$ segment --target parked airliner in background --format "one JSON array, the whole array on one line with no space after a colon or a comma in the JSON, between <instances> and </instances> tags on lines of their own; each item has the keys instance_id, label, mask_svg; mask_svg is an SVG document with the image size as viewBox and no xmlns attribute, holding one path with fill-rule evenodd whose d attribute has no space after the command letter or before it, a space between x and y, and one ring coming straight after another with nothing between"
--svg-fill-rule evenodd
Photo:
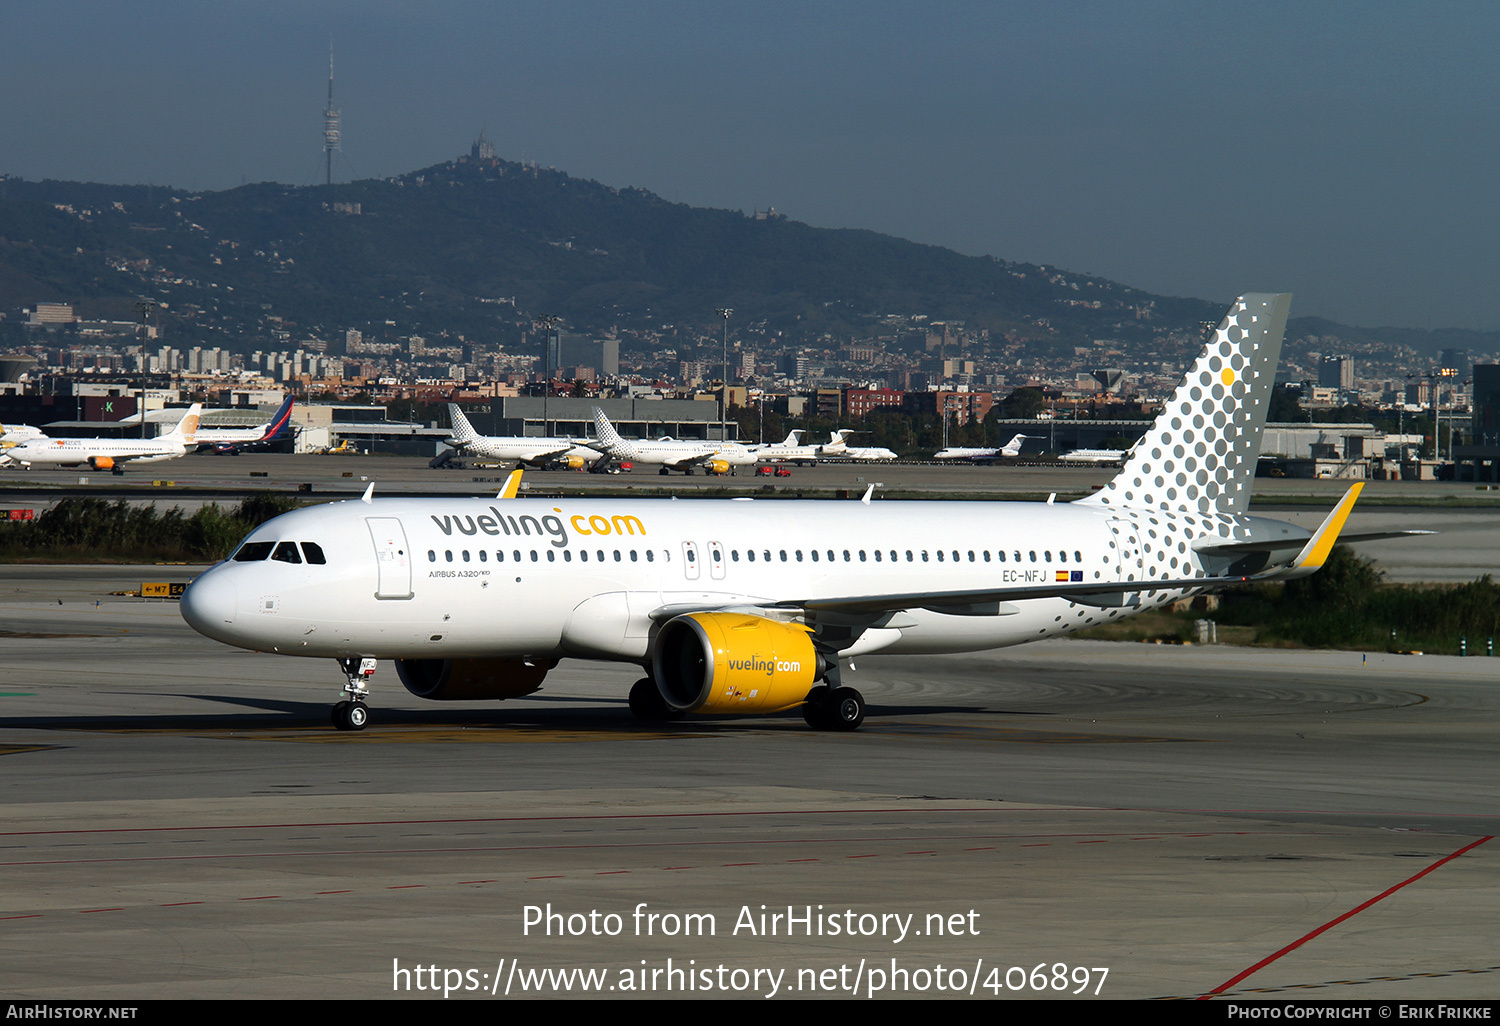
<instances>
[{"instance_id":1,"label":"parked airliner in background","mask_svg":"<svg viewBox=\"0 0 1500 1026\"><path fill-rule=\"evenodd\" d=\"M214 448L238 450L260 448L285 439L291 435L291 414L295 399L294 394L288 393L277 410L267 422L257 427L247 428L217 428L200 426L195 435L194 440L199 450Z\"/></svg>"},{"instance_id":2,"label":"parked airliner in background","mask_svg":"<svg viewBox=\"0 0 1500 1026\"><path fill-rule=\"evenodd\" d=\"M1017 434L1008 442L999 448L949 447L934 453L934 460L967 460L977 462L987 462L1007 458L1014 458L1018 456L1025 441L1033 436Z\"/></svg>"},{"instance_id":3,"label":"parked airliner in background","mask_svg":"<svg viewBox=\"0 0 1500 1026\"><path fill-rule=\"evenodd\" d=\"M74 438L40 439L22 443L8 450L6 454L13 462L26 466L76 467L86 465L98 470L109 470L118 474L125 463L150 463L176 458L196 449L195 438L201 412L201 404L194 403L170 433L151 439Z\"/></svg>"},{"instance_id":4,"label":"parked airliner in background","mask_svg":"<svg viewBox=\"0 0 1500 1026\"><path fill-rule=\"evenodd\" d=\"M621 437L601 409L595 407L593 412L597 439L588 444L613 462L658 465L663 476L675 469L689 475L696 469L722 475L737 466L753 466L757 461L757 454L749 447L738 442L703 440L689 440L665 438L652 440L628 440Z\"/></svg>"},{"instance_id":5,"label":"parked airliner in background","mask_svg":"<svg viewBox=\"0 0 1500 1026\"><path fill-rule=\"evenodd\" d=\"M1071 633L1233 582L1298 578L1321 567L1362 486L1354 485L1315 533L1246 512L1290 296L1255 293L1237 301L1123 469L1099 491L1072 503L808 500L432 499L374 497L302 508L269 521L252 531L231 558L200 575L182 595L181 613L197 631L225 643L256 651L338 659L346 683L332 718L340 729L358 729L367 722L369 684L378 660L391 659L406 689L428 699L502 699L530 693L563 658L612 661L646 670L630 691L631 710L648 719L695 713L771 713L798 709L818 729L855 729L864 717L864 699L842 681L845 663L863 653L944 653L985 650Z\"/></svg>"},{"instance_id":6,"label":"parked airliner in background","mask_svg":"<svg viewBox=\"0 0 1500 1026\"><path fill-rule=\"evenodd\" d=\"M450 402L448 406L452 435L446 442L460 455L503 461L514 461L519 465L541 469L559 465L575 470L590 466L600 459L600 453L579 440L563 437L487 436L476 432L460 407ZM435 465L444 458L439 457Z\"/></svg>"}]
</instances>

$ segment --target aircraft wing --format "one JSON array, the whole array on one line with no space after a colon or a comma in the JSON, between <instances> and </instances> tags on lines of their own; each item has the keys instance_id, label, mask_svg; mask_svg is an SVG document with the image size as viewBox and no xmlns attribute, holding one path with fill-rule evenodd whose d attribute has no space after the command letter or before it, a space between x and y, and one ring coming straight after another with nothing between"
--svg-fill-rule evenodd
<instances>
[{"instance_id":1,"label":"aircraft wing","mask_svg":"<svg viewBox=\"0 0 1500 1026\"><path fill-rule=\"evenodd\" d=\"M1213 576L1115 581L1080 581L1083 571L1053 570L1055 581L1018 586L946 592L902 593L778 601L764 604L767 608L798 609L808 613L864 615L918 608L957 615L1004 615L1017 612L1011 602L1045 598L1063 598L1085 605L1108 608L1130 605L1130 596L1141 592L1215 589L1242 583L1288 580L1306 576L1321 568L1341 532L1364 484L1358 483L1351 487L1311 537L1297 540L1298 554L1286 563L1252 575Z\"/></svg>"}]
</instances>

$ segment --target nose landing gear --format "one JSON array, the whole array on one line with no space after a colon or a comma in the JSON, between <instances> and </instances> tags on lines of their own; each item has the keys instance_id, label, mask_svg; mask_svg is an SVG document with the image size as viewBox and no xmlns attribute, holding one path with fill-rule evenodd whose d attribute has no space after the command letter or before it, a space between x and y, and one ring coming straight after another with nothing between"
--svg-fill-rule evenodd
<instances>
[{"instance_id":1,"label":"nose landing gear","mask_svg":"<svg viewBox=\"0 0 1500 1026\"><path fill-rule=\"evenodd\" d=\"M333 706L330 716L332 725L339 730L354 731L363 730L368 723L369 711L365 703L369 693L368 682L375 672L377 660L373 658L357 658L339 659L338 663L348 679L342 693L348 697Z\"/></svg>"}]
</instances>

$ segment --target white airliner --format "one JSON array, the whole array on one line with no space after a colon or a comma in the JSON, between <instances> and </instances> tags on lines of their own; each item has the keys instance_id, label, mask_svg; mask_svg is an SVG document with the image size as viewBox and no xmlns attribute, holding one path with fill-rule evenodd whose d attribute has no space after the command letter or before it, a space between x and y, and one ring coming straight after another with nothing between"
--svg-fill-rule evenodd
<instances>
[{"instance_id":1,"label":"white airliner","mask_svg":"<svg viewBox=\"0 0 1500 1026\"><path fill-rule=\"evenodd\" d=\"M576 470L592 465L600 459L600 453L577 440L563 437L487 436L476 432L462 410L451 402L448 406L452 433L447 443L463 455L506 461L515 461L520 465L538 468L560 465Z\"/></svg>"},{"instance_id":2,"label":"white airliner","mask_svg":"<svg viewBox=\"0 0 1500 1026\"><path fill-rule=\"evenodd\" d=\"M170 433L151 439L72 438L40 439L21 443L5 453L14 462L26 466L90 467L119 473L125 463L152 463L179 457L196 449L195 436L201 413L201 404L194 403Z\"/></svg>"},{"instance_id":3,"label":"white airliner","mask_svg":"<svg viewBox=\"0 0 1500 1026\"><path fill-rule=\"evenodd\" d=\"M1104 489L1073 503L856 501L382 498L310 506L278 517L253 530L232 557L196 578L182 597L182 615L201 634L245 649L339 660L346 682L332 720L345 730L366 724L368 684L379 659L391 659L405 688L429 699L501 699L530 693L561 658L613 661L646 671L630 690L631 710L650 719L697 713L771 713L801 709L810 726L853 730L864 719L863 697L840 681L843 663L865 653L946 653L985 650L1071 633L1228 583L1304 576L1322 566L1361 488L1354 485L1316 532L1246 513L1290 296L1256 293L1237 301L1124 469Z\"/></svg>"},{"instance_id":4,"label":"white airliner","mask_svg":"<svg viewBox=\"0 0 1500 1026\"><path fill-rule=\"evenodd\" d=\"M736 466L753 466L757 461L757 454L749 447L738 442L704 440L700 441L665 438L652 440L628 440L621 437L601 409L594 407L594 418L597 440L587 444L614 462L659 465L664 476L674 469L689 474L700 468L710 473L721 474Z\"/></svg>"},{"instance_id":5,"label":"white airliner","mask_svg":"<svg viewBox=\"0 0 1500 1026\"><path fill-rule=\"evenodd\" d=\"M967 460L977 462L993 461L997 459L1017 457L1025 441L1032 436L1017 433L1009 442L998 448L951 447L940 450L934 454L934 459L943 460Z\"/></svg>"}]
</instances>

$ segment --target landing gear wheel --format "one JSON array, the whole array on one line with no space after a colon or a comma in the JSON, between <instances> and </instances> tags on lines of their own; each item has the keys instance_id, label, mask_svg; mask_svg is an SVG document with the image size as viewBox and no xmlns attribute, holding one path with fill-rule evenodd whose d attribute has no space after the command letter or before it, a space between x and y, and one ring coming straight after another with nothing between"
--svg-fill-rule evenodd
<instances>
[{"instance_id":1,"label":"landing gear wheel","mask_svg":"<svg viewBox=\"0 0 1500 1026\"><path fill-rule=\"evenodd\" d=\"M632 687L629 696L629 706L632 713L639 719L647 721L666 721L680 719L683 714L670 709L665 703L655 682L652 678L647 677L637 681Z\"/></svg>"},{"instance_id":2,"label":"landing gear wheel","mask_svg":"<svg viewBox=\"0 0 1500 1026\"><path fill-rule=\"evenodd\" d=\"M368 708L361 702L341 701L334 706L331 715L332 722L337 729L347 731L356 731L363 730L368 723L369 713Z\"/></svg>"},{"instance_id":3,"label":"landing gear wheel","mask_svg":"<svg viewBox=\"0 0 1500 1026\"><path fill-rule=\"evenodd\" d=\"M664 466L662 466L659 471L659 476L670 476L670 472L668 468Z\"/></svg>"},{"instance_id":4,"label":"landing gear wheel","mask_svg":"<svg viewBox=\"0 0 1500 1026\"><path fill-rule=\"evenodd\" d=\"M826 707L831 729L846 731L856 730L862 723L865 716L865 703L861 693L852 688L840 687L832 693L831 700Z\"/></svg>"},{"instance_id":5,"label":"landing gear wheel","mask_svg":"<svg viewBox=\"0 0 1500 1026\"><path fill-rule=\"evenodd\" d=\"M831 694L830 689L824 686L814 687L809 693L802 710L805 722L812 728L816 730L825 730L830 729L831 721L828 710L828 704Z\"/></svg>"}]
</instances>

